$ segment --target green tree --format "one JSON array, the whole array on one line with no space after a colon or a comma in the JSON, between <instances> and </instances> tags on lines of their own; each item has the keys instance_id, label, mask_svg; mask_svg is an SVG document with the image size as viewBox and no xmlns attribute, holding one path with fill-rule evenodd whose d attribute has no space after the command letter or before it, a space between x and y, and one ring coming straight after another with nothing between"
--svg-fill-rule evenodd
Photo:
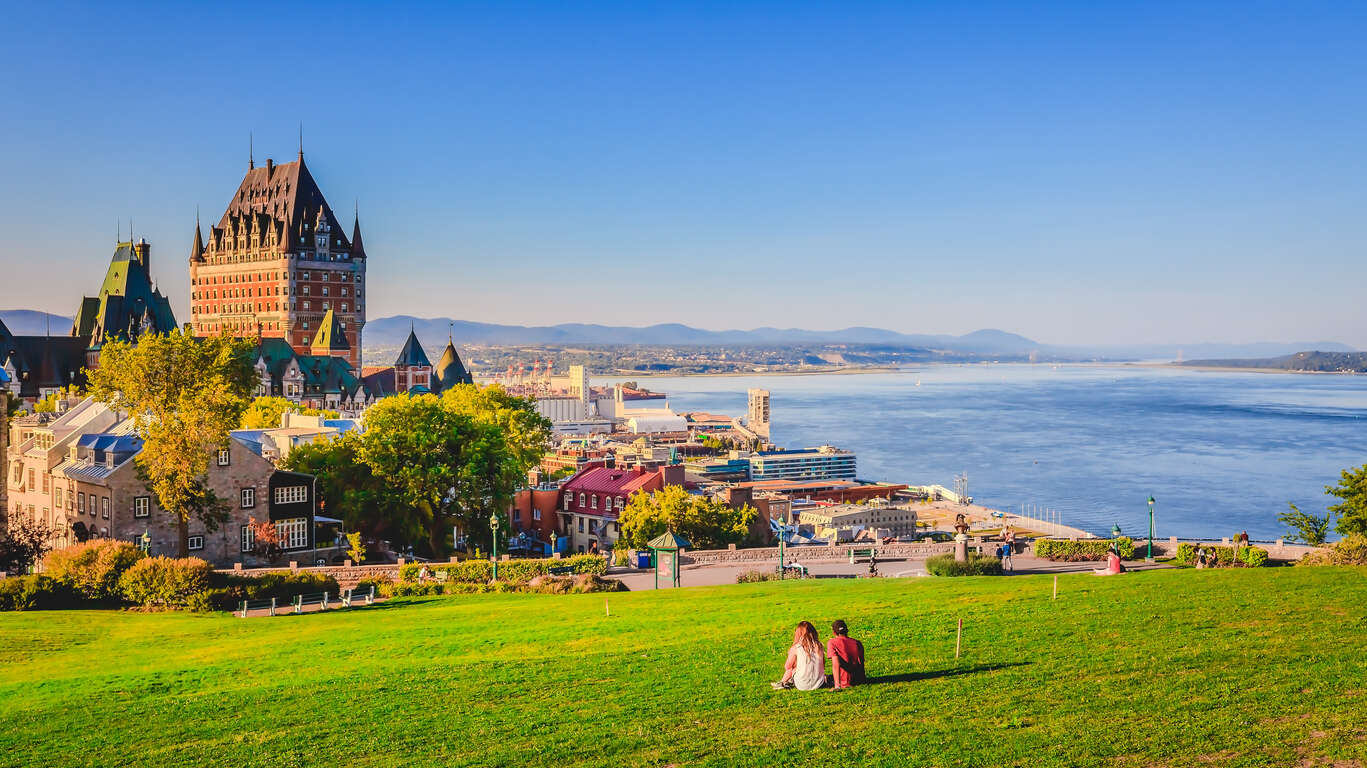
<instances>
[{"instance_id":1,"label":"green tree","mask_svg":"<svg viewBox=\"0 0 1367 768\"><path fill-rule=\"evenodd\" d=\"M681 486L667 486L663 489L649 494L641 492L634 494L620 517L621 539L634 549L644 549L649 541L668 530L672 530L687 540L696 549L715 549L743 541L758 512L747 504L738 510L714 499L690 494Z\"/></svg>"},{"instance_id":2,"label":"green tree","mask_svg":"<svg viewBox=\"0 0 1367 768\"><path fill-rule=\"evenodd\" d=\"M410 507L426 533L431 554L443 553L446 533L456 524L469 532L478 526L477 514L492 502L479 484L487 464L485 454L506 447L495 428L478 424L471 416L458 413L444 406L442 400L430 393L415 396L401 395L381 400L368 410L360 457L392 492L393 502Z\"/></svg>"},{"instance_id":3,"label":"green tree","mask_svg":"<svg viewBox=\"0 0 1367 768\"><path fill-rule=\"evenodd\" d=\"M188 524L192 515L199 515L209 529L215 530L217 514L204 495L204 483L211 450L228 446L229 432L239 424L256 381L252 364L255 342L222 337L197 339L182 329L168 333L141 336L136 346L119 341L105 343L99 367L89 372L91 394L100 400L131 415L144 444L135 461L160 507L171 516L178 528L178 556L188 556Z\"/></svg>"},{"instance_id":4,"label":"green tree","mask_svg":"<svg viewBox=\"0 0 1367 768\"><path fill-rule=\"evenodd\" d=\"M1325 543L1332 518L1331 512L1321 516L1317 516L1303 512L1293 503L1287 503L1291 511L1280 514L1278 520L1289 528L1286 539L1293 542L1300 541L1312 546L1318 546Z\"/></svg>"},{"instance_id":5,"label":"green tree","mask_svg":"<svg viewBox=\"0 0 1367 768\"><path fill-rule=\"evenodd\" d=\"M387 485L378 478L361 456L363 439L358 432L346 432L331 440L320 440L293 448L281 463L283 469L313 475L318 478L318 492L327 515L343 520L346 530L359 531L370 538L408 543L426 536L426 530L413 513L411 506L396 498Z\"/></svg>"},{"instance_id":6,"label":"green tree","mask_svg":"<svg viewBox=\"0 0 1367 768\"><path fill-rule=\"evenodd\" d=\"M1361 467L1342 470L1339 486L1326 486L1326 494L1342 499L1340 503L1329 506L1328 511L1338 516L1337 531L1344 536L1355 534L1367 534L1367 464Z\"/></svg>"},{"instance_id":7,"label":"green tree","mask_svg":"<svg viewBox=\"0 0 1367 768\"><path fill-rule=\"evenodd\" d=\"M503 433L503 438L516 462L516 471L523 474L540 463L552 434L552 423L536 411L534 399L511 396L499 384L481 388L473 385L458 385L442 391L442 404L454 412L468 415L478 422L498 427Z\"/></svg>"}]
</instances>

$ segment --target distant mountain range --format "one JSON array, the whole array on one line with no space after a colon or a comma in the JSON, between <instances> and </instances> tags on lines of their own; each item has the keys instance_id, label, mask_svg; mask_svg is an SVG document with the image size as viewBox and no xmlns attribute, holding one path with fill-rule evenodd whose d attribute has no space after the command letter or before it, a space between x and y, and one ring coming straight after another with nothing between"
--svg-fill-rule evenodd
<instances>
[{"instance_id":1,"label":"distant mountain range","mask_svg":"<svg viewBox=\"0 0 1367 768\"><path fill-rule=\"evenodd\" d=\"M15 336L34 336L47 334L65 336L71 332L74 318L33 310L21 309L0 310L0 320Z\"/></svg>"},{"instance_id":2,"label":"distant mountain range","mask_svg":"<svg viewBox=\"0 0 1367 768\"><path fill-rule=\"evenodd\" d=\"M1035 352L1044 358L1079 360L1164 360L1219 357L1244 358L1280 356L1311 349L1332 352L1353 352L1352 348L1336 342L1228 344L1063 346L1044 344L1020 335L988 328L960 336L946 335L907 334L879 328L855 327L831 331L763 327L750 330L709 331L680 324L662 324L643 327L630 327L572 323L549 326L524 326L491 324L441 318L420 318L402 315L368 320L365 329L366 347L399 347L412 327L426 347L443 345L449 329L457 344L478 345L540 344L545 345L592 344L655 345L763 345L836 344L879 345L938 350L980 355L1024 356Z\"/></svg>"},{"instance_id":3,"label":"distant mountain range","mask_svg":"<svg viewBox=\"0 0 1367 768\"><path fill-rule=\"evenodd\" d=\"M368 349L387 349L400 347L412 326L428 351L435 354L444 345L449 332L458 345L538 345L765 346L849 344L947 351L966 355L1020 357L1035 353L1045 360L1175 360L1265 360L1313 350L1323 353L1352 353L1355 349L1336 342L1277 343L1067 346L1044 344L1017 334L988 328L959 336L952 335L908 334L879 328L857 327L828 331L765 327L748 330L707 330L676 323L636 327L573 323L546 326L519 326L401 315L371 319L365 326L365 344ZM43 335L50 327L52 335L67 335L73 318L29 309L0 310L0 319L15 335Z\"/></svg>"}]
</instances>

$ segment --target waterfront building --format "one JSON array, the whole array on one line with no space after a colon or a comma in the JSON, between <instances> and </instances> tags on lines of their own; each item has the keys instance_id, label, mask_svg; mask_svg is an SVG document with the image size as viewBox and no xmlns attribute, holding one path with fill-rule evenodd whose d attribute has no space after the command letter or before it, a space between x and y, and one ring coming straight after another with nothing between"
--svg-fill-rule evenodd
<instances>
[{"instance_id":1,"label":"waterfront building","mask_svg":"<svg viewBox=\"0 0 1367 768\"><path fill-rule=\"evenodd\" d=\"M365 312L365 282L367 255L361 238L358 211L348 238L305 163L301 147L297 161L277 164L269 158L261 168L249 160L249 168L217 224L209 228L207 240L197 219L189 260L193 331L201 337L226 333L237 337L281 338L300 354L311 354L314 338L330 311L347 344L334 347L333 351L359 370Z\"/></svg>"},{"instance_id":2,"label":"waterfront building","mask_svg":"<svg viewBox=\"0 0 1367 768\"><path fill-rule=\"evenodd\" d=\"M757 436L767 442L770 438L771 419L770 408L770 391L751 387L747 393L747 408L746 427Z\"/></svg>"},{"instance_id":3,"label":"waterfront building","mask_svg":"<svg viewBox=\"0 0 1367 768\"><path fill-rule=\"evenodd\" d=\"M620 534L619 518L634 493L640 492L649 493L661 489L666 485L683 484L682 466L666 466L655 470L596 467L585 469L562 485L559 513L561 534L566 537L568 552L588 552L596 542L598 551L611 550Z\"/></svg>"},{"instance_id":4,"label":"waterfront building","mask_svg":"<svg viewBox=\"0 0 1367 768\"><path fill-rule=\"evenodd\" d=\"M879 539L914 535L917 531L917 514L915 510L904 506L893 506L884 501L863 505L846 504L830 506L818 505L802 508L798 515L800 530L813 538L841 542L864 538Z\"/></svg>"},{"instance_id":5,"label":"waterfront building","mask_svg":"<svg viewBox=\"0 0 1367 768\"><path fill-rule=\"evenodd\" d=\"M761 451L749 455L751 480L852 479L856 478L856 457L853 452L825 445L815 448L800 450Z\"/></svg>"}]
</instances>

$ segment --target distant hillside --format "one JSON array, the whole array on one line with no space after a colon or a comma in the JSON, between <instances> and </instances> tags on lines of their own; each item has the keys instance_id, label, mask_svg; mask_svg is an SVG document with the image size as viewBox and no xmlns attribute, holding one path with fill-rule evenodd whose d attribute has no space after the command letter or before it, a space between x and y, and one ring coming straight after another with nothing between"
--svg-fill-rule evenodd
<instances>
[{"instance_id":1,"label":"distant hillside","mask_svg":"<svg viewBox=\"0 0 1367 768\"><path fill-rule=\"evenodd\" d=\"M445 318L416 318L407 315L372 319L365 326L366 346L387 347L401 345L412 326L426 347L431 339L445 341L449 329L458 344L479 345L550 344L681 345L714 345L851 344L894 344L908 347L942 349L978 354L1023 355L1040 348L1040 344L1025 337L996 330L983 330L961 336L904 334L878 328L856 327L832 331L818 331L764 327L750 330L711 331L678 324L661 324L643 327L630 327L575 323L534 327L455 321Z\"/></svg>"},{"instance_id":2,"label":"distant hillside","mask_svg":"<svg viewBox=\"0 0 1367 768\"><path fill-rule=\"evenodd\" d=\"M39 311L23 309L0 310L0 320L15 336L27 336L51 334L65 336L72 331L73 318Z\"/></svg>"},{"instance_id":3,"label":"distant hillside","mask_svg":"<svg viewBox=\"0 0 1367 768\"><path fill-rule=\"evenodd\" d=\"M1279 370L1313 372L1346 372L1367 373L1367 353L1355 352L1304 351L1285 356L1265 358L1221 359L1202 360L1185 362L1184 365L1271 369Z\"/></svg>"}]
</instances>

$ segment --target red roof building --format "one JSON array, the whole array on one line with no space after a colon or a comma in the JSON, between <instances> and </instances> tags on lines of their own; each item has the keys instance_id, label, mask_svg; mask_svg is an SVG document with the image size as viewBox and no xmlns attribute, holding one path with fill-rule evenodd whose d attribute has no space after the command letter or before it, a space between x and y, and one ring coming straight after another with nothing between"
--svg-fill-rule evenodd
<instances>
[{"instance_id":1,"label":"red roof building","mask_svg":"<svg viewBox=\"0 0 1367 768\"><path fill-rule=\"evenodd\" d=\"M633 494L639 492L649 493L661 489L666 485L683 484L684 474L682 465L671 465L654 470L599 467L587 468L562 484L560 508L561 531L568 541L568 552L605 551L612 548L620 534L618 519Z\"/></svg>"}]
</instances>

